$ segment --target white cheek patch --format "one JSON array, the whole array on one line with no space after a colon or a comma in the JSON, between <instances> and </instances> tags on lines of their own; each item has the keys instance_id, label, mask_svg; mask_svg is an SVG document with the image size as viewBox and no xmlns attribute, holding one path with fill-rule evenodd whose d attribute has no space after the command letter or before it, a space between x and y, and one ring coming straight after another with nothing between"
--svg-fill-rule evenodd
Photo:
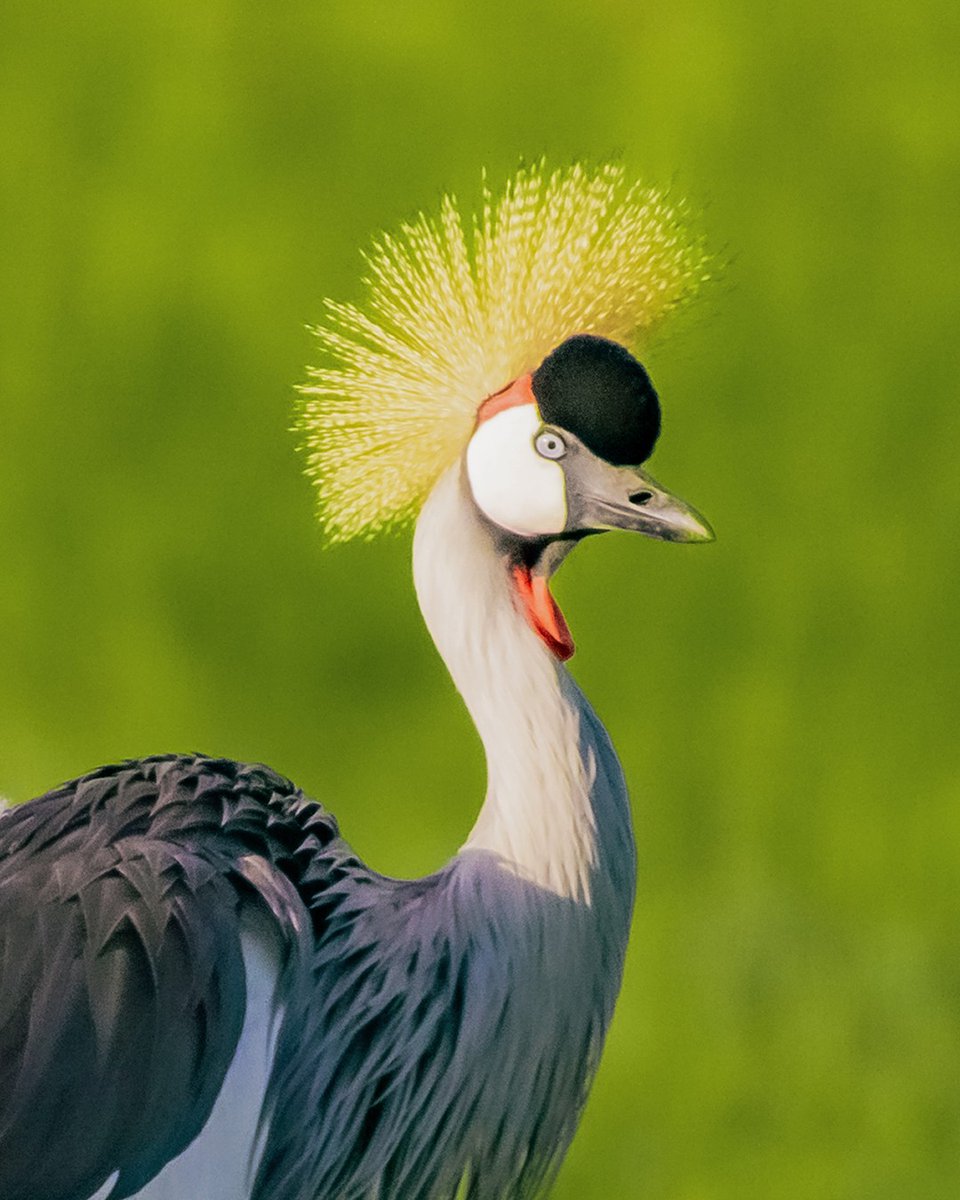
<instances>
[{"instance_id":1,"label":"white cheek patch","mask_svg":"<svg viewBox=\"0 0 960 1200\"><path fill-rule=\"evenodd\" d=\"M480 424L469 442L466 453L467 473L474 500L483 513L496 525L522 536L556 534L563 531L567 518L564 472L560 463L541 457L534 448L534 439L542 423L536 404L524 404L508 408Z\"/></svg>"}]
</instances>

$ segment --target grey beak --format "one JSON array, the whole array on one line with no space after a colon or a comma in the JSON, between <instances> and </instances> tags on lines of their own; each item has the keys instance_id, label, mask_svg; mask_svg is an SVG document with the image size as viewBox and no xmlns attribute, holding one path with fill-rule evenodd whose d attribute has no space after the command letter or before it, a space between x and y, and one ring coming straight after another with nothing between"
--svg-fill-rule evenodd
<instances>
[{"instance_id":1,"label":"grey beak","mask_svg":"<svg viewBox=\"0 0 960 1200\"><path fill-rule=\"evenodd\" d=\"M590 454L580 454L570 460L566 470L568 519L568 529L573 531L622 529L636 531L656 539L678 542L707 542L714 540L715 534L705 519L690 506L664 489L654 479L638 468L613 466Z\"/></svg>"}]
</instances>

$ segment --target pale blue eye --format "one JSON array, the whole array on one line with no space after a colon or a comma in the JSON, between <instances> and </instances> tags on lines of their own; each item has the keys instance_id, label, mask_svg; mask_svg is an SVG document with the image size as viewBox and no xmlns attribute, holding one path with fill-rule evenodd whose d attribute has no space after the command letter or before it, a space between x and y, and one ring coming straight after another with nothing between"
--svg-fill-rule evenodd
<instances>
[{"instance_id":1,"label":"pale blue eye","mask_svg":"<svg viewBox=\"0 0 960 1200\"><path fill-rule=\"evenodd\" d=\"M544 430L538 434L535 443L535 448L542 457L549 459L560 459L566 452L566 444L559 434L551 430Z\"/></svg>"}]
</instances>

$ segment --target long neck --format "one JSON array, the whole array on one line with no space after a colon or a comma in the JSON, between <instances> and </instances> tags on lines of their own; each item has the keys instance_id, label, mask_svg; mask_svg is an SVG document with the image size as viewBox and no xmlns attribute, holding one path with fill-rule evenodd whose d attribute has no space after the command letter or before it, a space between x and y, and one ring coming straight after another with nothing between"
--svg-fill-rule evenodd
<instances>
[{"instance_id":1,"label":"long neck","mask_svg":"<svg viewBox=\"0 0 960 1200\"><path fill-rule=\"evenodd\" d=\"M508 569L468 496L459 463L438 482L419 517L414 546L414 577L423 617L479 732L486 754L488 783L484 804L464 849L482 849L496 853L510 871L557 894L589 903L605 840L596 799L599 778L606 805L615 807L616 837L632 860L632 842L620 769L604 731L568 674L532 630L515 604Z\"/></svg>"}]
</instances>

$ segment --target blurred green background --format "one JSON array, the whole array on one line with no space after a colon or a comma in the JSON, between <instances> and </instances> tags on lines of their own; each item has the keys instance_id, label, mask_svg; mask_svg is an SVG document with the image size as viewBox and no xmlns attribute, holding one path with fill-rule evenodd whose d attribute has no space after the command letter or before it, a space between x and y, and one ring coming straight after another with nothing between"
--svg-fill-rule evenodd
<instances>
[{"instance_id":1,"label":"blurred green background","mask_svg":"<svg viewBox=\"0 0 960 1200\"><path fill-rule=\"evenodd\" d=\"M652 470L710 516L720 541L697 551L613 536L583 546L564 570L557 589L580 646L573 668L610 728L632 786L641 856L639 903L625 986L600 1076L556 1193L557 1198L896 1200L960 1196L960 954L960 749L957 736L960 519L957 256L960 179L959 8L947 2L768 5L746 0L459 3L282 3L4 0L0 20L0 791L18 801L108 759L186 748L269 762L331 805L357 849L385 871L421 874L441 864L468 830L484 784L476 738L420 622L409 579L409 536L323 551L290 427L293 387L314 350L304 324L319 317L322 296L359 297L359 247L447 189L474 200L482 165L499 181L526 155L557 163L620 151L633 171L691 197L728 266L722 286L649 361L665 405L665 430Z\"/></svg>"}]
</instances>

